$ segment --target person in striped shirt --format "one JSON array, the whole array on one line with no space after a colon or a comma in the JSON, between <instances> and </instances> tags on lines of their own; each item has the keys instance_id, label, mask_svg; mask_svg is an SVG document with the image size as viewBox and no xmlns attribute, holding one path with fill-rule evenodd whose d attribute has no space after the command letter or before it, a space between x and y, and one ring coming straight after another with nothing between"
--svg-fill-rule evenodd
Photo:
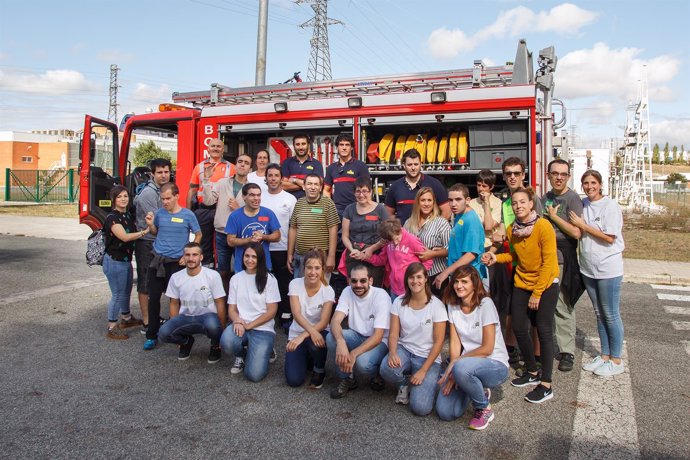
<instances>
[{"instance_id":1,"label":"person in striped shirt","mask_svg":"<svg viewBox=\"0 0 690 460\"><path fill-rule=\"evenodd\" d=\"M323 178L316 174L309 174L304 178L305 196L297 200L290 222L288 237L287 264L289 269L295 278L303 277L304 266L303 262L304 256L310 249L319 248L327 254L325 271L328 276L334 270L336 263L336 250L338 227L340 221L335 204L331 199L322 194L323 184Z\"/></svg>"}]
</instances>

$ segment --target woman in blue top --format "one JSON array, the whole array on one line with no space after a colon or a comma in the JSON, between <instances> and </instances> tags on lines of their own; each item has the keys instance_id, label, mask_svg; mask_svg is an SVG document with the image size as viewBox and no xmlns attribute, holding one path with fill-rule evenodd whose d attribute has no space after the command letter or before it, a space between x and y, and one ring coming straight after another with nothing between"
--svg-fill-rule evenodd
<instances>
[{"instance_id":1,"label":"woman in blue top","mask_svg":"<svg viewBox=\"0 0 690 460\"><path fill-rule=\"evenodd\" d=\"M590 362L583 365L583 369L601 376L610 376L624 373L624 366L621 358L622 354L624 329L620 313L620 294L623 275L623 258L622 253L625 247L622 232L623 221L621 209L615 201L602 195L602 175L594 170L588 170L582 175L581 182L586 197L583 201L584 208L582 218L570 211L570 221L582 231L582 237L579 244L579 263L585 287L594 307L601 344L601 355L596 357Z\"/></svg>"},{"instance_id":2,"label":"woman in blue top","mask_svg":"<svg viewBox=\"0 0 690 460\"><path fill-rule=\"evenodd\" d=\"M129 339L124 329L142 325L142 321L134 317L130 312L130 299L133 282L132 256L134 251L134 241L142 237L148 233L148 229L141 231L136 231L134 219L128 211L130 202L128 192L125 187L117 185L110 191L113 210L107 216L103 226L105 245L105 252L103 260L103 271L106 276L111 292L111 298L108 304L108 326L106 337L117 340ZM120 321L118 324L118 312L120 316Z\"/></svg>"}]
</instances>

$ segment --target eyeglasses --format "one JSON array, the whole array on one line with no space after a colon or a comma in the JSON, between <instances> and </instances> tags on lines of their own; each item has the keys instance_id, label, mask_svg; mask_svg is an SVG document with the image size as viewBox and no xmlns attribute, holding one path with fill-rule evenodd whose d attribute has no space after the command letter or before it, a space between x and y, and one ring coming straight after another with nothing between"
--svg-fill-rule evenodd
<instances>
[{"instance_id":1,"label":"eyeglasses","mask_svg":"<svg viewBox=\"0 0 690 460\"><path fill-rule=\"evenodd\" d=\"M353 284L363 284L367 283L368 279L366 278L358 279L350 278L350 283Z\"/></svg>"},{"instance_id":2,"label":"eyeglasses","mask_svg":"<svg viewBox=\"0 0 690 460\"><path fill-rule=\"evenodd\" d=\"M503 175L507 177L518 177L524 174L524 172L520 171L508 171L503 173Z\"/></svg>"},{"instance_id":3,"label":"eyeglasses","mask_svg":"<svg viewBox=\"0 0 690 460\"><path fill-rule=\"evenodd\" d=\"M569 173L560 173L553 171L555 172L550 172L549 175L553 178L565 178L569 177Z\"/></svg>"},{"instance_id":4,"label":"eyeglasses","mask_svg":"<svg viewBox=\"0 0 690 460\"><path fill-rule=\"evenodd\" d=\"M354 194L355 193L357 195L366 195L370 193L371 191L367 189L363 190L355 190Z\"/></svg>"}]
</instances>

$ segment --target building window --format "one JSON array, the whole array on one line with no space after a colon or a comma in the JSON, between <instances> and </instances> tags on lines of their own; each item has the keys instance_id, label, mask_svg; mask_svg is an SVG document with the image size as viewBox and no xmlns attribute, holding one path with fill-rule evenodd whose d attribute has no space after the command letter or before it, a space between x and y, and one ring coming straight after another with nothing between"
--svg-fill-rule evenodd
<instances>
[{"instance_id":1,"label":"building window","mask_svg":"<svg viewBox=\"0 0 690 460\"><path fill-rule=\"evenodd\" d=\"M33 157L31 156L22 156L21 158L21 162L24 163L33 163Z\"/></svg>"}]
</instances>

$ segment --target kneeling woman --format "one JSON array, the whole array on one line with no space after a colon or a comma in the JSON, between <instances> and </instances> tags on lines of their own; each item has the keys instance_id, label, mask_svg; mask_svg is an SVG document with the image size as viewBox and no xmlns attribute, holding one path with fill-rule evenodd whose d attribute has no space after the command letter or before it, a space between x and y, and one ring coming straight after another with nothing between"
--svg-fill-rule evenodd
<instances>
[{"instance_id":1,"label":"kneeling woman","mask_svg":"<svg viewBox=\"0 0 690 460\"><path fill-rule=\"evenodd\" d=\"M233 353L235 360L231 370L232 375L243 372L248 380L258 382L267 375L275 338L274 321L280 296L276 278L267 271L265 255L262 245L253 243L245 249L243 256L243 271L236 274L230 280L228 296L228 308L231 325L226 328L221 337L221 347L227 353Z\"/></svg>"},{"instance_id":2,"label":"kneeling woman","mask_svg":"<svg viewBox=\"0 0 690 460\"><path fill-rule=\"evenodd\" d=\"M288 385L295 387L301 386L305 381L308 363L313 362L313 371L310 383L310 388L318 389L322 387L325 376L325 364L327 356L327 351L325 338L328 333L327 328L332 314L335 297L334 289L325 281L324 271L326 260L324 253L318 249L307 251L304 257L304 277L294 279L290 283L288 292L293 320L289 330L285 361L285 374Z\"/></svg>"},{"instance_id":3,"label":"kneeling woman","mask_svg":"<svg viewBox=\"0 0 690 460\"><path fill-rule=\"evenodd\" d=\"M448 318L444 306L440 300L432 295L426 269L420 262L414 262L407 267L404 277L405 283L404 294L396 298L391 309L390 326L388 342L390 354L381 362L380 373L384 380L396 386L398 391L395 401L401 404L409 404L412 412L417 415L426 416L433 410L437 387L436 383L440 373L440 353L443 346Z\"/></svg>"},{"instance_id":4,"label":"kneeling woman","mask_svg":"<svg viewBox=\"0 0 690 460\"><path fill-rule=\"evenodd\" d=\"M498 386L507 380L509 373L508 355L501 331L499 318L495 305L485 290L478 272L473 266L462 266L452 276L444 296L444 301L448 306L448 314L451 325L450 332L450 362L443 376L439 381L442 388L436 402L436 411L441 419L449 421L462 416L471 400L474 408L474 415L469 424L469 428L479 430L485 429L495 416L489 401L490 392L488 388Z\"/></svg>"}]
</instances>

